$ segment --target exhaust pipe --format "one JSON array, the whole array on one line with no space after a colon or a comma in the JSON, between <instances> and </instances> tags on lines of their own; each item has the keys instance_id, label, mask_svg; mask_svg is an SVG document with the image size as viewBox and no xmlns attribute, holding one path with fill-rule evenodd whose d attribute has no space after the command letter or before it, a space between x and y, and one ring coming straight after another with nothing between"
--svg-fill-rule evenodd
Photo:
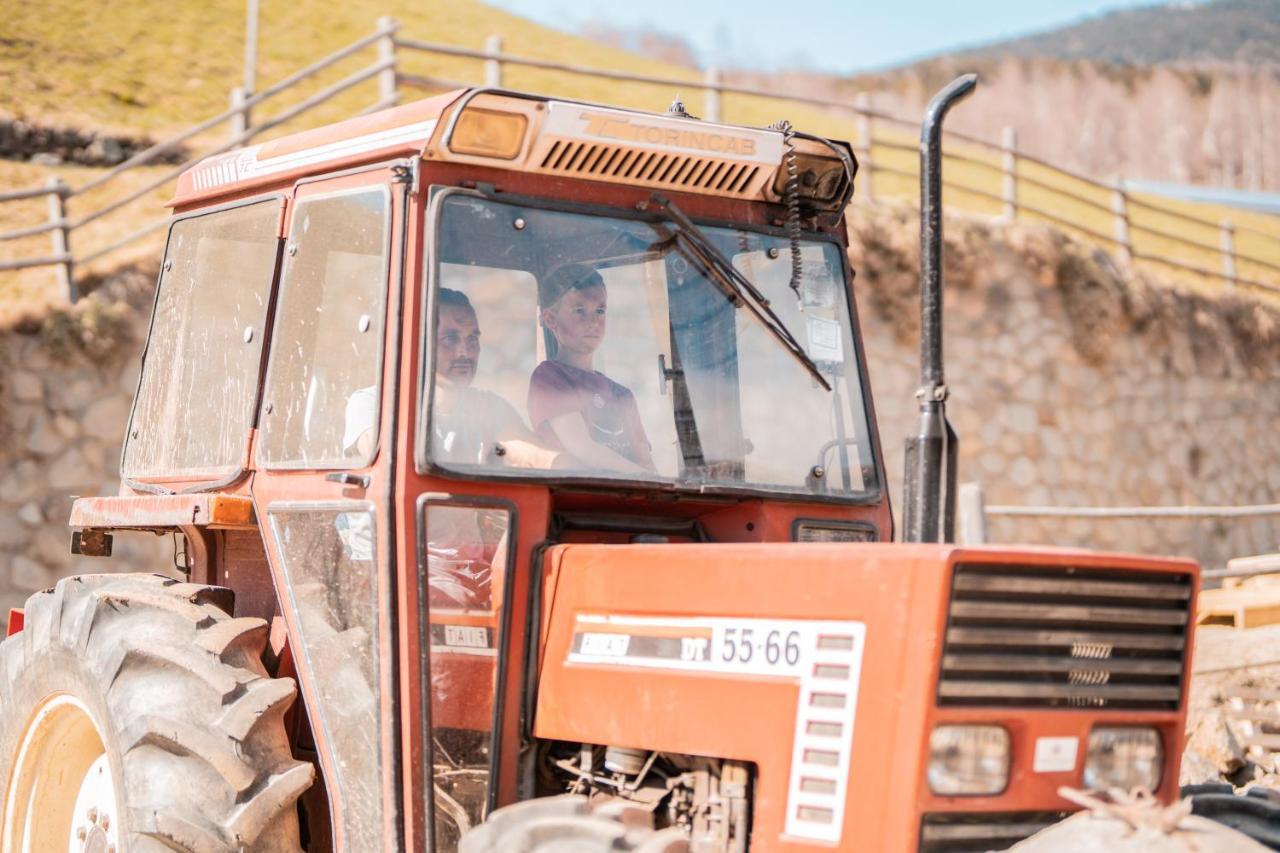
<instances>
[{"instance_id":1,"label":"exhaust pipe","mask_svg":"<svg viewBox=\"0 0 1280 853\"><path fill-rule=\"evenodd\" d=\"M954 542L957 436L946 418L945 403L948 393L944 380L942 338L943 291L941 254L943 229L941 200L942 124L949 109L976 89L977 74L960 76L935 95L927 107L921 127L920 156L921 199L920 204L921 238L921 358L920 385L916 393L920 414L916 435L907 439L906 450L903 522L905 542Z\"/></svg>"}]
</instances>

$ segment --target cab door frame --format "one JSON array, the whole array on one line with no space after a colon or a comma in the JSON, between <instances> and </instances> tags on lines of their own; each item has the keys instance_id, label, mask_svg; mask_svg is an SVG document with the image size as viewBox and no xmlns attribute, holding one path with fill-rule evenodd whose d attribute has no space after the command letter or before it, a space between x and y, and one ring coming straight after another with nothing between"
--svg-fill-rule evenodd
<instances>
[{"instance_id":1,"label":"cab door frame","mask_svg":"<svg viewBox=\"0 0 1280 853\"><path fill-rule=\"evenodd\" d=\"M261 397L251 492L290 645L326 785L335 851L354 850L345 840L338 763L326 722L316 673L308 656L284 558L271 521L274 512L371 508L374 521L373 573L377 583L376 605L378 664L377 679L382 851L403 850L397 640L398 541L394 503L400 350L409 200L417 169L415 159L396 159L296 181L286 207L286 254L275 295L273 326ZM350 465L274 466L264 460L263 447L271 432L270 376L276 345L286 345L278 333L286 297L291 252L296 252L294 226L300 203L372 187L386 187L388 198L380 351L376 441L369 460L352 460Z\"/></svg>"}]
</instances>

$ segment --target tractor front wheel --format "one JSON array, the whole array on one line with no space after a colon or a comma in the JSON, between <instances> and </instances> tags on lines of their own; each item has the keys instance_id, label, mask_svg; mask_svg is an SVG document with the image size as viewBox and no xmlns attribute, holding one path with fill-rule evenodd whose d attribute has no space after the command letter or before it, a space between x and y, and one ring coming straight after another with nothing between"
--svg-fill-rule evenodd
<instances>
[{"instance_id":1,"label":"tractor front wheel","mask_svg":"<svg viewBox=\"0 0 1280 853\"><path fill-rule=\"evenodd\" d=\"M260 660L268 628L263 620L230 616L230 591L151 575L106 575L69 578L27 600L24 630L0 644L0 784L5 784L0 819L0 849L22 853L52 851L119 853L126 851L298 851L296 799L312 782L313 766L293 759L282 720L297 690L292 680L268 678Z\"/></svg>"},{"instance_id":2,"label":"tractor front wheel","mask_svg":"<svg viewBox=\"0 0 1280 853\"><path fill-rule=\"evenodd\" d=\"M678 828L653 830L651 813L628 803L615 801L596 808L585 796L563 795L524 801L495 810L486 821L462 836L458 853L554 853L567 850L576 853L686 853L690 847L686 833Z\"/></svg>"}]
</instances>

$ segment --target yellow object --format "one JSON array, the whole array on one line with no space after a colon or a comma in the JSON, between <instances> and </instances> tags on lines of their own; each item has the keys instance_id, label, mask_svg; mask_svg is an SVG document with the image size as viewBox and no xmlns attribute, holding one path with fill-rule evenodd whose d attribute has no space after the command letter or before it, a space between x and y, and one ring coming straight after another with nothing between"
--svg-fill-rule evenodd
<instances>
[{"instance_id":1,"label":"yellow object","mask_svg":"<svg viewBox=\"0 0 1280 853\"><path fill-rule=\"evenodd\" d=\"M455 153L514 160L521 150L528 122L524 115L469 107L460 115L448 147Z\"/></svg>"}]
</instances>

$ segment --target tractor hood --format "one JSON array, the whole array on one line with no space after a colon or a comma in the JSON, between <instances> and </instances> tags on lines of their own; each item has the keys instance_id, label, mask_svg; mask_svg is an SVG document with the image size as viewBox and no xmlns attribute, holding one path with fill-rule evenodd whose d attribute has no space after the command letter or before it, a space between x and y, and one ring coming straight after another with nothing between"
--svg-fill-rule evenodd
<instances>
[{"instance_id":1,"label":"tractor hood","mask_svg":"<svg viewBox=\"0 0 1280 853\"><path fill-rule=\"evenodd\" d=\"M1083 703L1110 722L1155 724L1168 737L1166 756L1180 752L1179 696L1185 683L1196 569L1193 563L1051 549L958 548L950 545L806 544L640 545L557 545L544 558L542 640L534 734L539 737L733 759L756 765L752 842L767 850L820 843L848 846L854 837L883 839L883 849L915 849L918 819L889 811L935 812L948 806L923 785L930 731L940 722L981 722L1007 726L1016 758L1034 753L1040 740L1083 743L1096 716L1079 714ZM1055 793L1061 784L1079 785L1079 761L1044 773L1014 760L1017 797L990 797L992 810L1069 808ZM995 650L1014 672L979 672ZM1169 760L1162 789L1176 789L1176 759ZM1167 670L1165 679L1126 675L1146 667Z\"/></svg>"}]
</instances>

